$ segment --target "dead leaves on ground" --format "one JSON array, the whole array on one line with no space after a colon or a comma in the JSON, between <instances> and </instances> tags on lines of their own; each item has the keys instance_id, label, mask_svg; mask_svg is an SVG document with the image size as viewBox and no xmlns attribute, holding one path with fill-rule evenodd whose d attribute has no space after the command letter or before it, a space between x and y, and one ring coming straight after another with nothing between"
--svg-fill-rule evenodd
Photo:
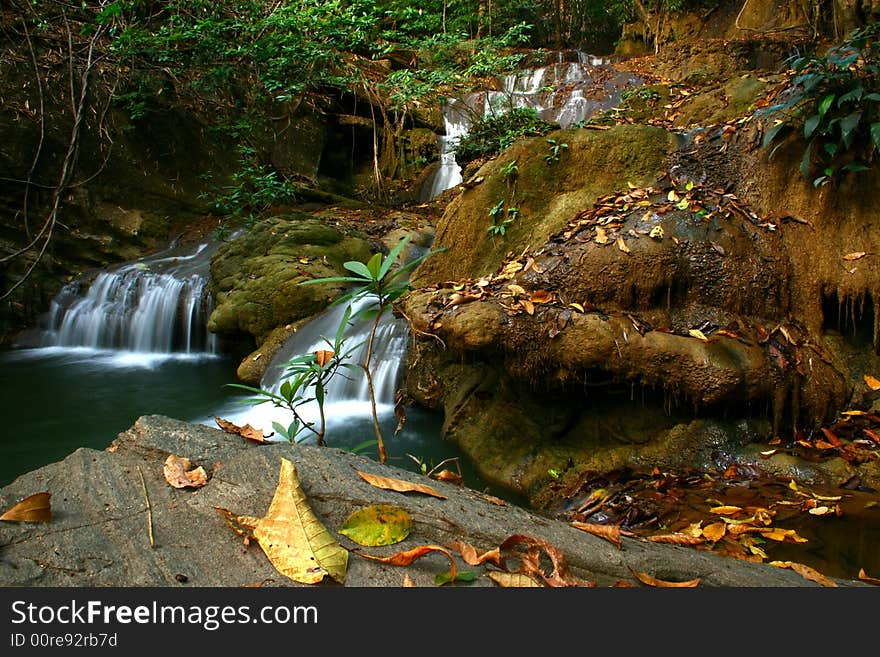
<instances>
[{"instance_id":1,"label":"dead leaves on ground","mask_svg":"<svg viewBox=\"0 0 880 657\"><path fill-rule=\"evenodd\" d=\"M0 520L12 522L47 523L51 521L52 517L50 497L51 499L51 493L47 492L39 492L24 498L5 511L0 517Z\"/></svg>"},{"instance_id":2,"label":"dead leaves on ground","mask_svg":"<svg viewBox=\"0 0 880 657\"><path fill-rule=\"evenodd\" d=\"M357 470L357 474L368 483L373 486L379 488L403 493L408 492L416 492L442 499L448 498L429 485L409 482L398 479L365 473L361 471Z\"/></svg>"},{"instance_id":3,"label":"dead leaves on ground","mask_svg":"<svg viewBox=\"0 0 880 657\"><path fill-rule=\"evenodd\" d=\"M185 488L199 488L207 484L207 474L202 466L193 469L190 459L170 454L165 461L163 468L163 472L165 479L172 487L180 489Z\"/></svg>"},{"instance_id":4,"label":"dead leaves on ground","mask_svg":"<svg viewBox=\"0 0 880 657\"><path fill-rule=\"evenodd\" d=\"M668 581L659 579L649 574L637 571L628 566L629 569L639 581L648 586L666 588L693 588L698 586L701 580L700 578L680 582Z\"/></svg>"},{"instance_id":5,"label":"dead leaves on ground","mask_svg":"<svg viewBox=\"0 0 880 657\"><path fill-rule=\"evenodd\" d=\"M228 433L237 434L247 441L259 444L266 444L272 442L265 439L262 429L256 429L248 424L241 426L237 425L230 421L219 417L214 417L215 421L220 428Z\"/></svg>"},{"instance_id":6,"label":"dead leaves on ground","mask_svg":"<svg viewBox=\"0 0 880 657\"><path fill-rule=\"evenodd\" d=\"M238 516L225 509L214 507L238 534L255 539L277 571L295 581L306 584L315 584L327 577L344 584L347 570L348 553L325 527L311 509L300 484L295 465L291 461L282 458L278 485L266 515L262 518Z\"/></svg>"}]
</instances>

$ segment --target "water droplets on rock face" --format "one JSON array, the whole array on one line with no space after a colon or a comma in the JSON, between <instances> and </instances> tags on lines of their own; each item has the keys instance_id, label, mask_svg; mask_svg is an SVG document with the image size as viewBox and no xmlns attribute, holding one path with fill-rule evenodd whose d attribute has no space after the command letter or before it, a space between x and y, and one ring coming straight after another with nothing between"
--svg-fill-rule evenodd
<instances>
[{"instance_id":1,"label":"water droplets on rock face","mask_svg":"<svg viewBox=\"0 0 880 657\"><path fill-rule=\"evenodd\" d=\"M630 75L622 73L609 66L610 60L577 51L577 61L565 61L565 53L559 51L557 55L557 62L543 67L526 69L504 76L498 82L499 90L473 92L462 97L447 99L443 109L445 133L440 140L441 164L421 200L427 200L460 183L462 179L461 169L455 160L455 146L462 137L466 136L473 121L484 117L502 114L515 108L530 108L535 110L541 118L567 128L617 104L624 89L636 80Z\"/></svg>"},{"instance_id":2,"label":"water droplets on rock face","mask_svg":"<svg viewBox=\"0 0 880 657\"><path fill-rule=\"evenodd\" d=\"M207 331L206 324L213 305L208 286L210 258L216 248L212 245L202 243L195 250L172 247L158 254L91 275L81 276L65 286L52 302L47 320L47 327L40 337L40 346L79 347L148 353L213 353L217 351L216 338Z\"/></svg>"}]
</instances>

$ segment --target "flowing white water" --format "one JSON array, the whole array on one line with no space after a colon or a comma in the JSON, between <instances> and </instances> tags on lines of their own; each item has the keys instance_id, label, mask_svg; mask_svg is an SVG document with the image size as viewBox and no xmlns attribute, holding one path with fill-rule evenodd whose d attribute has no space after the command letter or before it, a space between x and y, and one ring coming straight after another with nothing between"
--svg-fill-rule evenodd
<instances>
[{"instance_id":1,"label":"flowing white water","mask_svg":"<svg viewBox=\"0 0 880 657\"><path fill-rule=\"evenodd\" d=\"M206 326L212 307L208 286L210 258L216 247L210 244L201 244L194 248L183 249L173 246L157 254L91 275L81 276L65 286L52 302L46 322L47 326L38 339L40 346L103 353L109 352L130 366L141 359L147 367L160 355L181 355L214 354L217 350L216 337L208 332Z\"/></svg>"},{"instance_id":2,"label":"flowing white water","mask_svg":"<svg viewBox=\"0 0 880 657\"><path fill-rule=\"evenodd\" d=\"M557 55L557 62L543 67L521 70L499 79L500 90L476 92L462 97L448 99L443 108L445 135L440 138L441 164L422 199L427 200L462 182L461 169L455 159L455 146L461 138L467 135L473 118L504 114L514 108L533 108L541 118L567 128L615 105L624 87L633 82L633 78L617 71L609 66L610 60L581 52L577 53L578 61L564 61L564 53L560 51Z\"/></svg>"},{"instance_id":3,"label":"flowing white water","mask_svg":"<svg viewBox=\"0 0 880 657\"><path fill-rule=\"evenodd\" d=\"M340 369L327 386L325 408L328 429L340 426L357 418L369 418L371 411L368 383L360 365L364 363L373 320L358 319L350 321L345 333L345 352L352 352L347 362L358 367L350 369ZM393 414L396 393L406 358L409 337L408 324L387 310L380 319L373 345L371 367L378 415L386 417ZM265 390L278 393L286 377L286 363L294 357L332 348L332 340L343 317L345 304L332 307L297 330L276 353L261 380L260 387ZM240 424L246 423L267 433L275 431L274 422L286 427L294 420L292 412L269 403L263 403L242 412L226 414L228 418ZM317 422L320 418L317 403L311 402L298 408L298 412L307 422ZM353 305L353 313L376 304L373 297L361 300ZM308 437L307 431L299 438Z\"/></svg>"}]
</instances>

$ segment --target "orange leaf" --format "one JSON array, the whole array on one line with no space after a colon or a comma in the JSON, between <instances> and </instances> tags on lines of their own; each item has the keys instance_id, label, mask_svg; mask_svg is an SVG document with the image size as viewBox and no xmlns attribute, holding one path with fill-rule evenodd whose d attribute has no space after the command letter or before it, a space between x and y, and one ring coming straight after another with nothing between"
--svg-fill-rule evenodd
<instances>
[{"instance_id":1,"label":"orange leaf","mask_svg":"<svg viewBox=\"0 0 880 657\"><path fill-rule=\"evenodd\" d=\"M842 259L849 261L859 260L868 254L865 252L853 252L843 256Z\"/></svg>"},{"instance_id":2,"label":"orange leaf","mask_svg":"<svg viewBox=\"0 0 880 657\"><path fill-rule=\"evenodd\" d=\"M262 430L253 428L251 425L247 424L243 426L239 426L223 418L215 417L215 421L221 429L227 432L241 436L245 440L259 444L268 444L269 442L263 434Z\"/></svg>"},{"instance_id":3,"label":"orange leaf","mask_svg":"<svg viewBox=\"0 0 880 657\"><path fill-rule=\"evenodd\" d=\"M865 375L864 378L865 382L872 391L880 390L880 380L874 377L869 375Z\"/></svg>"},{"instance_id":4,"label":"orange leaf","mask_svg":"<svg viewBox=\"0 0 880 657\"><path fill-rule=\"evenodd\" d=\"M620 527L616 525L605 525L572 521L571 525L581 530L600 537L614 544L618 549L622 549Z\"/></svg>"},{"instance_id":5,"label":"orange leaf","mask_svg":"<svg viewBox=\"0 0 880 657\"><path fill-rule=\"evenodd\" d=\"M534 315L535 310L532 302L527 300L523 300L519 303L521 303L526 313L530 315Z\"/></svg>"},{"instance_id":6,"label":"orange leaf","mask_svg":"<svg viewBox=\"0 0 880 657\"><path fill-rule=\"evenodd\" d=\"M860 580L865 581L871 584L875 585L880 586L880 579L869 577L866 572L862 567L859 572L858 577Z\"/></svg>"},{"instance_id":7,"label":"orange leaf","mask_svg":"<svg viewBox=\"0 0 880 657\"><path fill-rule=\"evenodd\" d=\"M539 577L548 585L554 587L585 586L595 586L595 583L585 581L569 573L567 562L561 551L555 546L544 540L521 534L515 534L504 540L499 547L502 555L502 562L506 564L507 558L519 558L521 562L520 567L515 571L526 575ZM548 575L541 568L541 552L548 556L553 566L552 572Z\"/></svg>"},{"instance_id":8,"label":"orange leaf","mask_svg":"<svg viewBox=\"0 0 880 657\"><path fill-rule=\"evenodd\" d=\"M830 430L822 426L822 431L832 446L839 447L843 444L838 437Z\"/></svg>"},{"instance_id":9,"label":"orange leaf","mask_svg":"<svg viewBox=\"0 0 880 657\"><path fill-rule=\"evenodd\" d=\"M170 454L164 463L163 472L165 479L173 488L199 488L207 484L207 475L203 467L191 468L191 463L189 459Z\"/></svg>"},{"instance_id":10,"label":"orange leaf","mask_svg":"<svg viewBox=\"0 0 880 657\"><path fill-rule=\"evenodd\" d=\"M435 545L424 545L386 557L378 557L362 553L358 553L361 557L396 566L409 566L417 560L422 557L433 552L441 552L447 556L451 564L449 574L453 582L457 573L455 561L451 553L445 548Z\"/></svg>"},{"instance_id":11,"label":"orange leaf","mask_svg":"<svg viewBox=\"0 0 880 657\"><path fill-rule=\"evenodd\" d=\"M554 299L554 295L546 290L537 290L531 294L530 299L531 303L551 303Z\"/></svg>"},{"instance_id":12,"label":"orange leaf","mask_svg":"<svg viewBox=\"0 0 880 657\"><path fill-rule=\"evenodd\" d=\"M702 579L698 578L682 582L671 582L658 579L646 573L639 572L628 566L629 569L639 581L649 586L655 587L674 588L690 588L697 587Z\"/></svg>"},{"instance_id":13,"label":"orange leaf","mask_svg":"<svg viewBox=\"0 0 880 657\"><path fill-rule=\"evenodd\" d=\"M52 517L51 512L50 501L51 493L47 492L41 492L26 497L10 508L0 516L0 520L19 522L39 522L43 523L50 522Z\"/></svg>"},{"instance_id":14,"label":"orange leaf","mask_svg":"<svg viewBox=\"0 0 880 657\"><path fill-rule=\"evenodd\" d=\"M416 586L413 581L408 574L406 574L402 585L404 587L414 587Z\"/></svg>"},{"instance_id":15,"label":"orange leaf","mask_svg":"<svg viewBox=\"0 0 880 657\"><path fill-rule=\"evenodd\" d=\"M316 357L316 361L319 367L323 368L326 364L330 362L335 352L331 350L319 350L314 352Z\"/></svg>"},{"instance_id":16,"label":"orange leaf","mask_svg":"<svg viewBox=\"0 0 880 657\"><path fill-rule=\"evenodd\" d=\"M446 469L444 469L430 476L437 480L455 484L456 485L463 485L463 478L458 474Z\"/></svg>"},{"instance_id":17,"label":"orange leaf","mask_svg":"<svg viewBox=\"0 0 880 657\"><path fill-rule=\"evenodd\" d=\"M495 548L480 555L479 556L475 547L463 541L454 541L449 547L461 554L462 558L468 565L475 566L481 565L487 561L501 568L504 567L499 548Z\"/></svg>"},{"instance_id":18,"label":"orange leaf","mask_svg":"<svg viewBox=\"0 0 880 657\"><path fill-rule=\"evenodd\" d=\"M375 487L398 492L416 492L432 496L441 499L448 499L432 487L424 484L413 483L397 479L365 473L360 471L356 471L366 482Z\"/></svg>"}]
</instances>

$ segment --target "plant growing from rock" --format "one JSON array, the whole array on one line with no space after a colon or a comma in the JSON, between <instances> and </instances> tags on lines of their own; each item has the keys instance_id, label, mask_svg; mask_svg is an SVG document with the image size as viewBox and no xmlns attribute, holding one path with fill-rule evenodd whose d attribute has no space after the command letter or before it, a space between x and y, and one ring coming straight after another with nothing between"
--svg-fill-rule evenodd
<instances>
[{"instance_id":1,"label":"plant growing from rock","mask_svg":"<svg viewBox=\"0 0 880 657\"><path fill-rule=\"evenodd\" d=\"M372 414L372 419L380 462L386 463L386 448L378 418L372 367L372 356L375 339L380 320L384 313L391 310L393 303L403 295L410 287L407 274L436 251L429 251L396 268L394 266L410 239L410 235L403 239L386 255L375 253L367 262L347 261L344 266L353 276L317 278L300 283L300 285L327 283L350 283L354 285L350 291L337 299L334 303L349 303L344 318L336 333L340 339L349 320L358 317L365 319L373 318L371 328L367 341L367 348L363 363L358 364L367 378ZM371 299L373 303L368 303L356 312L352 311L352 304L363 299Z\"/></svg>"}]
</instances>

